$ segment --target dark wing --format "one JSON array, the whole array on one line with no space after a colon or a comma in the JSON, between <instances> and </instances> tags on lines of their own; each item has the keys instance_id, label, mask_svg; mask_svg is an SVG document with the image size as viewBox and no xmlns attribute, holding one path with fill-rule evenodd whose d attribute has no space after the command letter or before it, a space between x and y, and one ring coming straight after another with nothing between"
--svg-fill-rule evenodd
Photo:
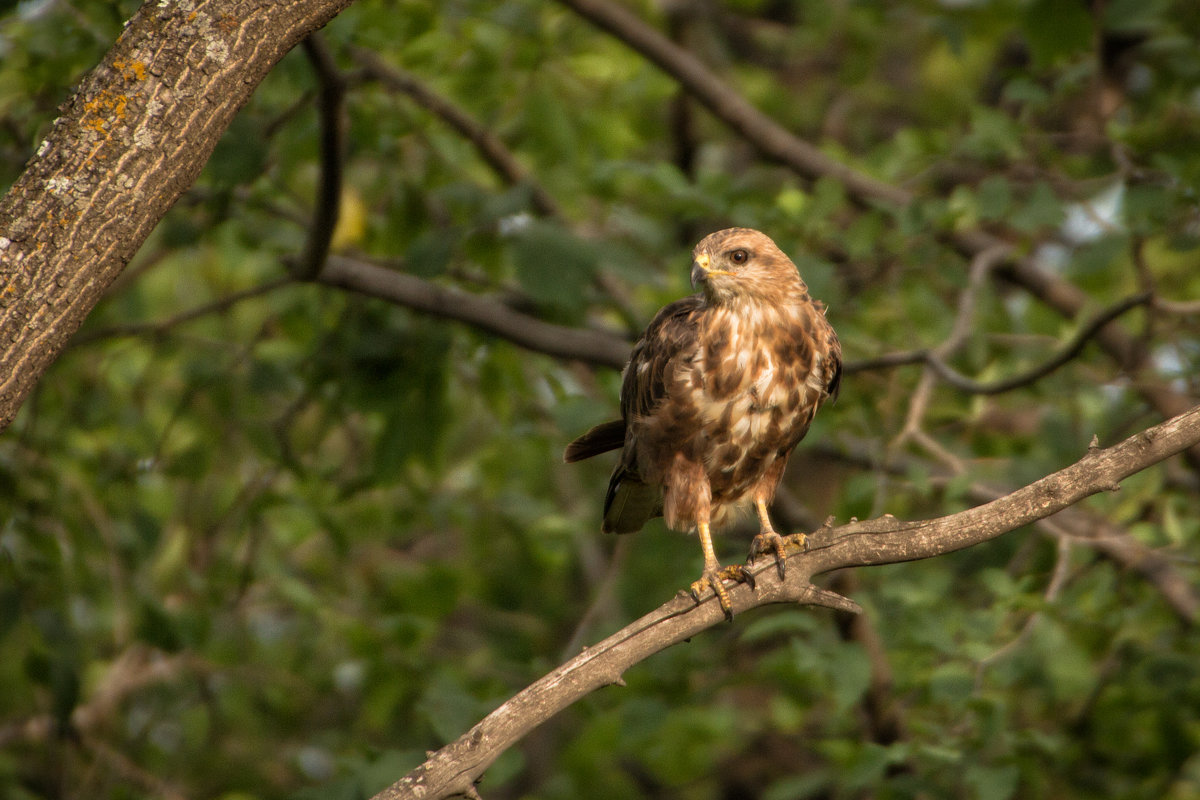
<instances>
[{"instance_id":1,"label":"dark wing","mask_svg":"<svg viewBox=\"0 0 1200 800\"><path fill-rule=\"evenodd\" d=\"M697 294L680 299L662 308L635 345L623 377L620 402L623 420L649 415L667 395L666 383L672 364L682 355L687 358L698 349L698 321L694 313L705 306L704 296Z\"/></svg>"},{"instance_id":2,"label":"dark wing","mask_svg":"<svg viewBox=\"0 0 1200 800\"><path fill-rule=\"evenodd\" d=\"M623 421L651 415L667 398L667 385L678 362L692 358L698 349L698 323L696 312L704 306L703 295L693 295L669 304L657 314L635 346L624 375L621 392L621 408ZM638 442L627 431L622 457L613 472L605 499L603 528L605 532L625 533L638 531L649 519L662 513L662 486L644 483L638 471Z\"/></svg>"},{"instance_id":3,"label":"dark wing","mask_svg":"<svg viewBox=\"0 0 1200 800\"><path fill-rule=\"evenodd\" d=\"M834 364L833 373L828 383L826 391L830 402L835 402L839 394L842 375L842 364L839 350L833 357Z\"/></svg>"},{"instance_id":4,"label":"dark wing","mask_svg":"<svg viewBox=\"0 0 1200 800\"><path fill-rule=\"evenodd\" d=\"M840 343L831 325L826 324L826 358L828 381L826 386L827 398L830 402L835 402L839 394L842 375L842 351ZM822 305L821 310L824 319L824 309Z\"/></svg>"},{"instance_id":5,"label":"dark wing","mask_svg":"<svg viewBox=\"0 0 1200 800\"><path fill-rule=\"evenodd\" d=\"M566 463L572 463L623 447L625 439L626 427L625 419L602 423L594 427L567 445L563 458Z\"/></svg>"},{"instance_id":6,"label":"dark wing","mask_svg":"<svg viewBox=\"0 0 1200 800\"><path fill-rule=\"evenodd\" d=\"M626 422L630 417L648 414L665 395L665 376L668 365L681 349L695 343L696 335L694 322L689 321L690 314L703 305L702 296L696 295L681 299L661 309L635 345L624 374L621 392L622 419L599 424L568 444L564 452L564 462L572 463L623 447L626 436Z\"/></svg>"}]
</instances>

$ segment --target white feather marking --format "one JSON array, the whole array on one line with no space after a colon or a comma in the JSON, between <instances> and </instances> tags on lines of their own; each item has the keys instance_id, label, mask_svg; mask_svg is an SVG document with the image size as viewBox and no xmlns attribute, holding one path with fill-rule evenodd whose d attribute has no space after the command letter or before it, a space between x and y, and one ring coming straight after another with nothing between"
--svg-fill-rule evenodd
<instances>
[{"instance_id":1,"label":"white feather marking","mask_svg":"<svg viewBox=\"0 0 1200 800\"><path fill-rule=\"evenodd\" d=\"M805 383L806 387L815 392L818 397L824 394L827 388L824 378L824 371L822 368L822 363L823 359L819 353L814 353L812 363L806 377Z\"/></svg>"},{"instance_id":2,"label":"white feather marking","mask_svg":"<svg viewBox=\"0 0 1200 800\"><path fill-rule=\"evenodd\" d=\"M769 352L765 356L765 368L755 377L754 386L760 396L765 402L765 406L778 405L777 401L767 395L775 374L775 364Z\"/></svg>"}]
</instances>

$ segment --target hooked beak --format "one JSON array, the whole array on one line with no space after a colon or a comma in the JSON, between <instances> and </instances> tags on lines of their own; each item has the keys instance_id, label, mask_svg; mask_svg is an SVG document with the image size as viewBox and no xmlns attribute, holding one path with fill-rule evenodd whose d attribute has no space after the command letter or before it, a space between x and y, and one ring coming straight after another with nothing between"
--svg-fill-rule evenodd
<instances>
[{"instance_id":1,"label":"hooked beak","mask_svg":"<svg viewBox=\"0 0 1200 800\"><path fill-rule=\"evenodd\" d=\"M706 283L709 276L714 275L730 275L733 273L723 270L709 269L710 257L706 254L701 254L696 257L692 264L690 276L693 288L697 288L701 283Z\"/></svg>"}]
</instances>

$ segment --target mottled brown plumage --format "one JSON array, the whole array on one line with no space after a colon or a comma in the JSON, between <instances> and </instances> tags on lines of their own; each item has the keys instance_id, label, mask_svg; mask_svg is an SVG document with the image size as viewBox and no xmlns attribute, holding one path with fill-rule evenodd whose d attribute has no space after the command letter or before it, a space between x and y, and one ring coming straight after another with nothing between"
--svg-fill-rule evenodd
<instances>
[{"instance_id":1,"label":"mottled brown plumage","mask_svg":"<svg viewBox=\"0 0 1200 800\"><path fill-rule=\"evenodd\" d=\"M774 551L783 572L783 539L772 528L767 512L793 448L802 440L822 402L837 395L841 372L841 347L820 302L812 299L794 264L766 235L752 229L732 228L708 235L693 250L692 280L704 291L669 304L657 314L635 346L624 374L621 392L622 419L598 425L570 444L564 455L568 463L621 447L623 451L611 478L605 501L603 530L618 533L634 532L660 513L672 529L699 531L706 563L701 578L691 586L694 597L711 587L728 616L731 604L721 579L747 580L748 574L739 567L722 570L712 548L710 527L725 524L739 507L755 504L762 527L751 554Z\"/></svg>"}]
</instances>

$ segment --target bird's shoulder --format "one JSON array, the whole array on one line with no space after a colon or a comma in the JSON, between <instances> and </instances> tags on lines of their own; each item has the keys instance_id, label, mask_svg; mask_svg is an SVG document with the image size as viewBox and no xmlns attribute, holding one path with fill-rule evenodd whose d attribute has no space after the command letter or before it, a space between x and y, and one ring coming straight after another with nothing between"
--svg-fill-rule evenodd
<instances>
[{"instance_id":1,"label":"bird's shoulder","mask_svg":"<svg viewBox=\"0 0 1200 800\"><path fill-rule=\"evenodd\" d=\"M707 307L703 296L698 294L685 297L666 305L657 313L635 345L623 378L621 393L621 407L625 419L649 414L667 394L668 373L678 364L694 357L699 345L699 332Z\"/></svg>"},{"instance_id":2,"label":"bird's shoulder","mask_svg":"<svg viewBox=\"0 0 1200 800\"><path fill-rule=\"evenodd\" d=\"M826 317L827 308L820 300L814 300L812 304L814 314L819 324L815 338L825 354L822 361L825 393L829 400L835 401L839 392L842 375L842 350L840 342L834 329Z\"/></svg>"}]
</instances>

